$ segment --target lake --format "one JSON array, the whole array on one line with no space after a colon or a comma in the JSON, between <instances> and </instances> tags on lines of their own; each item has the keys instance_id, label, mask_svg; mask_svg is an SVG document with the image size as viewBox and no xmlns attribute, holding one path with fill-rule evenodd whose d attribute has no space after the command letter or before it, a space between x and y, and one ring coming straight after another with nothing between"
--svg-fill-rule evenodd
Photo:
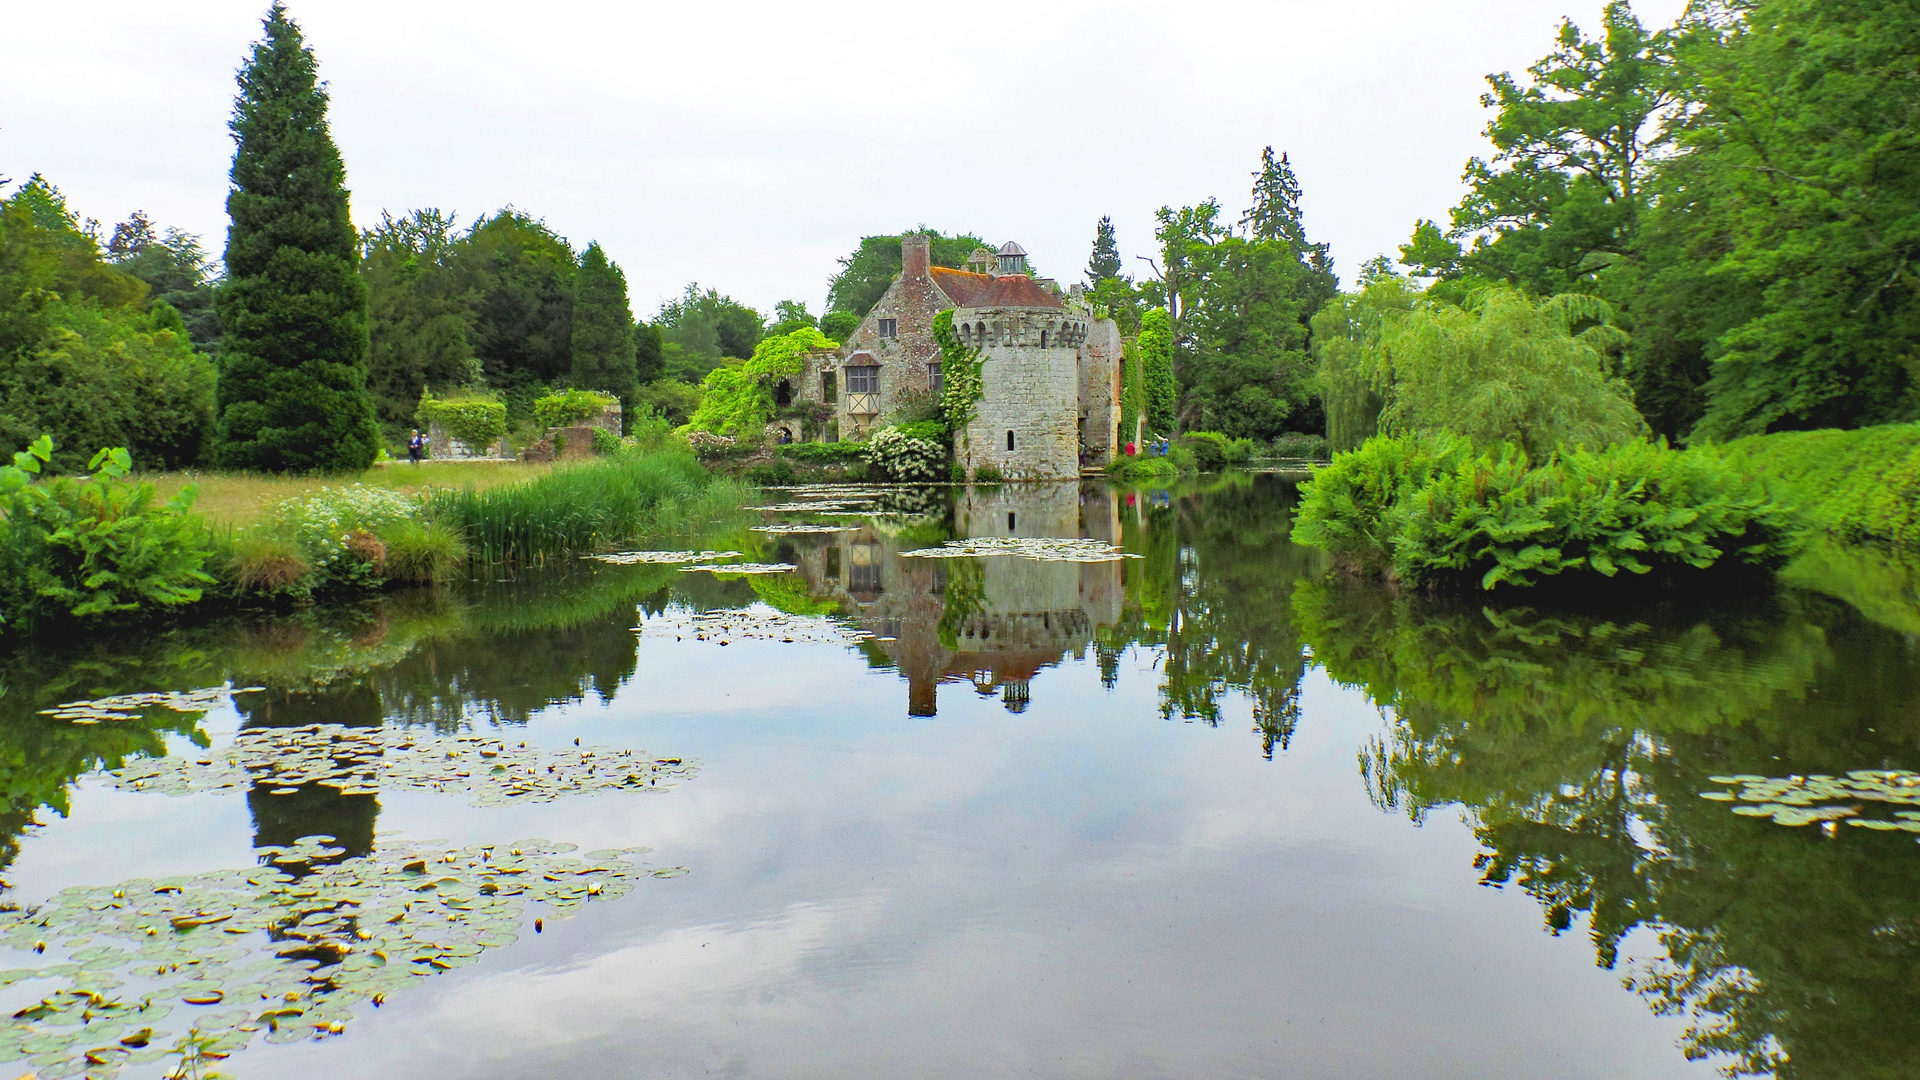
<instances>
[{"instance_id":1,"label":"lake","mask_svg":"<svg viewBox=\"0 0 1920 1080\"><path fill-rule=\"evenodd\" d=\"M0 1053L17 1075L157 1077L179 1067L240 1077L910 1077L1681 1078L1733 1073L1831 1079L1920 1074L1920 786L1920 643L1828 596L1784 587L1679 597L1626 589L1571 607L1542 598L1447 600L1341 580L1288 536L1295 491L1287 476L1238 473L1136 492L1089 484L775 490L711 546L781 571L724 574L674 562L575 562L325 608L20 653L0 665L0 853L11 911L0 916Z\"/></svg>"}]
</instances>

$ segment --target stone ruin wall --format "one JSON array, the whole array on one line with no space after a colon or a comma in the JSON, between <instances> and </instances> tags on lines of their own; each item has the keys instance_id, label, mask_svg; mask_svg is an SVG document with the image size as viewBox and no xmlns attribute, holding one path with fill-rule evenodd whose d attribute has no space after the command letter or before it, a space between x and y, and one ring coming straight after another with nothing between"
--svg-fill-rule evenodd
<instances>
[{"instance_id":1,"label":"stone ruin wall","mask_svg":"<svg viewBox=\"0 0 1920 1080\"><path fill-rule=\"evenodd\" d=\"M1079 476L1079 343L1084 339L1086 322L1065 311L1050 309L963 309L956 310L954 321L985 329L987 340L982 375L984 395L968 428L969 476L983 465L995 465L1008 480L1072 479ZM1006 433L1014 432L1014 451L1006 450ZM1041 346L1043 332L1048 345Z\"/></svg>"},{"instance_id":2,"label":"stone ruin wall","mask_svg":"<svg viewBox=\"0 0 1920 1080\"><path fill-rule=\"evenodd\" d=\"M1115 455L1115 435L1121 412L1119 389L1123 343L1117 324L1111 318L1088 321L1086 337L1079 350L1079 417L1082 446L1092 464L1103 464Z\"/></svg>"}]
</instances>

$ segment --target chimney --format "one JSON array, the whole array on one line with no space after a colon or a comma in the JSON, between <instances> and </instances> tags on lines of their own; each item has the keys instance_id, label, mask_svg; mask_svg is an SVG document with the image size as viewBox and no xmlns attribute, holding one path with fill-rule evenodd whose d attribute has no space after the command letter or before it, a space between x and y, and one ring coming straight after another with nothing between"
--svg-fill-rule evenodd
<instances>
[{"instance_id":1,"label":"chimney","mask_svg":"<svg viewBox=\"0 0 1920 1080\"><path fill-rule=\"evenodd\" d=\"M903 277L925 277L929 275L930 257L930 239L924 235L913 235L902 238Z\"/></svg>"}]
</instances>

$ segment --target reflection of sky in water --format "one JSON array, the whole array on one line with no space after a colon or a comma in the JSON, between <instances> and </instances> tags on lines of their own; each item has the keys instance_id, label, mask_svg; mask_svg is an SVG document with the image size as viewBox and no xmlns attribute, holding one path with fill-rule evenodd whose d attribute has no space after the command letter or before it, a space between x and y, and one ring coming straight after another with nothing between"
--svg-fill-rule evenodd
<instances>
[{"instance_id":1,"label":"reflection of sky in water","mask_svg":"<svg viewBox=\"0 0 1920 1080\"><path fill-rule=\"evenodd\" d=\"M1532 900L1474 885L1471 836L1451 819L1416 828L1371 807L1353 773L1353 751L1379 721L1365 703L1314 678L1306 693L1311 722L1274 763L1251 751L1244 708L1212 733L1158 720L1150 653L1131 653L1112 692L1089 660L1042 673L1025 714L952 686L933 720L903 716L900 678L835 647L746 642L723 649L645 640L635 679L610 708L593 702L536 716L528 735L549 746L580 739L704 759L704 772L666 797L587 799L502 811L411 793L383 795L380 828L461 843L525 836L565 837L587 848L643 842L696 872L558 923L473 967L429 980L355 1023L350 1038L288 1048L255 1046L231 1062L239 1076L896 1075L937 1075L1666 1076L1692 1072L1672 1048L1678 1025L1653 1017L1577 939L1543 936ZM135 857L143 874L198 864L163 851L219 847L208 866L240 857L249 837L242 799L144 799L94 787L77 797L73 823L30 840L16 876L25 883L81 872L90 859L131 854L96 828L104 820L170 839ZM632 691L669 683L697 688L686 701Z\"/></svg>"},{"instance_id":2,"label":"reflection of sky in water","mask_svg":"<svg viewBox=\"0 0 1920 1080\"><path fill-rule=\"evenodd\" d=\"M380 795L377 829L454 845L569 840L583 849L651 845L650 862L692 867L429 980L362 1014L343 1039L275 1048L256 1044L226 1065L237 1077L1192 1076L1615 1078L1710 1076L1675 1048L1685 1025L1620 987L1636 960L1661 953L1646 929L1630 933L1619 967L1596 967L1583 920L1559 938L1543 933L1541 904L1520 888L1486 889L1473 862L1482 849L1452 804L1416 825L1371 803L1355 760L1384 721L1362 691L1337 687L1317 668L1300 683L1297 729L1270 761L1255 733L1254 697L1206 683L1162 719L1168 650L1135 645L1103 659L1118 669L1109 689L1093 637L1155 602L1153 588L1184 590L1153 617L1250 638L1249 655L1297 640L1268 628L1291 619L1289 549L1259 517L1217 496L1208 512L1237 516L1215 537L1153 547L1170 535L1165 519L1089 488L1011 488L967 496L954 511L958 535L1088 535L1146 551L1147 559L1115 564L897 558L939 540L865 525L844 533L773 537L806 588L673 579L675 604L839 601L842 614L883 639L857 647L736 639L729 645L628 633L636 617L624 607L563 631L439 640L345 693L272 702L283 721L457 716L549 749L582 743L703 762L702 772L664 796L598 795L512 809L390 789ZM73 790L72 815L29 833L6 876L30 902L74 882L98 883L243 865L258 824L242 796L125 793L86 778ZM1676 696L1748 708L1852 649L1810 623L1719 623L1711 648L1677 630L1634 632L1681 657L1659 671L1759 686L1764 693ZM1509 648L1476 610L1417 616L1410 624L1335 592L1329 611L1404 634L1428 629L1427 654L1400 642L1403 686L1420 686L1421 659ZM1580 750L1597 736L1550 732L1537 742L1493 738L1462 777L1579 780ZM224 707L202 726L229 738L241 716ZM434 698L433 676L491 701ZM1369 640L1352 626L1322 640L1329 650ZM1498 707L1546 700L1522 680ZM1637 818L1625 825L1640 851L1659 840ZM1218 699L1217 728L1181 716ZM1870 680L1835 681L1821 708ZM1472 751L1473 725L1421 736L1459 738ZM1566 654L1606 674L1601 650Z\"/></svg>"}]
</instances>

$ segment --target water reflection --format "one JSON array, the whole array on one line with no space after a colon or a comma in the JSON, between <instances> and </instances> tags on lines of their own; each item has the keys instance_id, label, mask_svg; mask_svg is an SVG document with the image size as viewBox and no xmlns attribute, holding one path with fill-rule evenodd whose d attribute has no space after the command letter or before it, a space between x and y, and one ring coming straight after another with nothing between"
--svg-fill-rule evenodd
<instances>
[{"instance_id":1,"label":"water reflection","mask_svg":"<svg viewBox=\"0 0 1920 1080\"><path fill-rule=\"evenodd\" d=\"M1690 1018L1684 1049L1690 1057L1724 1056L1730 1074L1812 1078L1920 1076L1920 1031L1910 1020L1920 1003L1920 857L1909 834L1783 828L1697 797L1714 773L1839 774L1855 768L1912 768L1920 758L1920 672L1911 645L1824 599L1792 592L1716 609L1677 604L1599 615L1479 608L1318 580L1299 585L1295 610L1318 659L1337 680L1362 688L1392 719L1387 731L1362 752L1361 768L1377 805L1418 818L1441 806L1463 807L1483 847L1475 865L1489 885L1515 884L1537 900L1556 934L1583 917L1599 964L1613 968L1624 936L1639 926L1656 931L1666 956L1629 972L1625 980L1656 1012Z\"/></svg>"},{"instance_id":2,"label":"water reflection","mask_svg":"<svg viewBox=\"0 0 1920 1080\"><path fill-rule=\"evenodd\" d=\"M1273 477L1229 476L1143 493L1075 483L887 493L880 517L845 518L841 533L729 535L705 544L800 567L796 574L729 578L659 566L569 566L386 598L357 608L253 618L73 649L22 652L0 662L1 867L11 863L37 811L68 812L68 788L85 773L204 736L191 717L162 711L137 721L76 727L38 714L58 702L139 690L234 684L266 687L235 702L243 727L418 725L441 732L523 726L542 711L590 700L687 693L671 672L642 673L633 624L673 608L732 610L758 605L855 624L874 636L857 644L870 667L898 680L898 711L875 722L933 717L969 691L1039 720L1048 714L1050 670L1088 660L1108 687L1149 677L1163 722L1251 728L1247 749L1274 759L1312 719L1300 696L1312 664L1371 699L1384 713L1380 734L1360 751L1361 780L1377 807L1419 821L1439 808L1460 807L1478 836L1481 880L1533 896L1553 933L1582 927L1601 966L1616 967L1656 1011L1689 1016L1688 1055L1724 1057L1737 1072L1811 1078L1920 1076L1920 852L1904 834L1781 828L1696 797L1715 773L1808 774L1920 766L1920 644L1842 604L1793 590L1714 605L1689 597L1614 611L1565 612L1444 602L1328 578L1318 554L1290 542L1293 488ZM379 797L307 785L288 795L260 785L246 794L258 846L327 833L354 856L372 848ZM990 537L1098 538L1142 558L1090 563L901 556L952 538ZM1664 956L1638 967L1622 961L1623 944L1637 927L1657 934ZM773 668L740 676L774 681L791 671ZM798 665L821 655L790 645Z\"/></svg>"}]
</instances>

